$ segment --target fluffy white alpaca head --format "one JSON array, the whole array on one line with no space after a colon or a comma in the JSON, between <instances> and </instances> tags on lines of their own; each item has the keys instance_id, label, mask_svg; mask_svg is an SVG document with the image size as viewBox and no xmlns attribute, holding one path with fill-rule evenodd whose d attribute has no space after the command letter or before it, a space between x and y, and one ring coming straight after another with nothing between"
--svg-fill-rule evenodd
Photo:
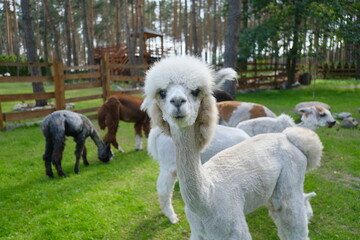
<instances>
[{"instance_id":1,"label":"fluffy white alpaca head","mask_svg":"<svg viewBox=\"0 0 360 240\"><path fill-rule=\"evenodd\" d=\"M319 105L314 105L316 106L307 107L299 109L299 112L303 114L302 115L301 119L303 123L303 125L310 129L314 130L319 126L328 127L330 128L334 126L336 122L334 118L332 116L330 111L323 107Z\"/></svg>"},{"instance_id":2,"label":"fluffy white alpaca head","mask_svg":"<svg viewBox=\"0 0 360 240\"><path fill-rule=\"evenodd\" d=\"M175 56L163 59L157 63L148 71L146 75L144 93L145 91L145 98L141 109L146 110L151 119L152 124L160 127L165 134L170 135L170 127L175 128L181 128L194 125L199 146L203 149L213 135L215 125L217 121L217 109L214 97L212 96L213 78L213 72L207 64L194 57L188 56Z\"/></svg>"}]
</instances>

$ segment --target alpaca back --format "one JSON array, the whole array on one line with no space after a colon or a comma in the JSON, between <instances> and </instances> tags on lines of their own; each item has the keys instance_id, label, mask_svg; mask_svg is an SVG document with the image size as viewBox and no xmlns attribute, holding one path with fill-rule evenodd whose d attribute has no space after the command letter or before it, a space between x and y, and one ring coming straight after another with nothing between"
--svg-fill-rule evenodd
<instances>
[{"instance_id":1,"label":"alpaca back","mask_svg":"<svg viewBox=\"0 0 360 240\"><path fill-rule=\"evenodd\" d=\"M323 146L317 134L309 129L298 127L289 127L282 132L287 136L288 140L300 150L302 151L307 158L307 170L313 169L320 165L321 158Z\"/></svg>"},{"instance_id":2,"label":"alpaca back","mask_svg":"<svg viewBox=\"0 0 360 240\"><path fill-rule=\"evenodd\" d=\"M281 132L286 129L286 128L291 126L295 126L294 120L289 116L285 114L282 114L276 118L270 117L261 117L247 120L239 123L239 124L235 127L243 130L250 136L254 136L259 134L268 133L274 133Z\"/></svg>"},{"instance_id":3,"label":"alpaca back","mask_svg":"<svg viewBox=\"0 0 360 240\"><path fill-rule=\"evenodd\" d=\"M98 123L100 127L103 131L106 127L110 128L109 124L117 126L119 121L119 107L120 103L118 99L114 97L111 97L102 105L98 111Z\"/></svg>"}]
</instances>

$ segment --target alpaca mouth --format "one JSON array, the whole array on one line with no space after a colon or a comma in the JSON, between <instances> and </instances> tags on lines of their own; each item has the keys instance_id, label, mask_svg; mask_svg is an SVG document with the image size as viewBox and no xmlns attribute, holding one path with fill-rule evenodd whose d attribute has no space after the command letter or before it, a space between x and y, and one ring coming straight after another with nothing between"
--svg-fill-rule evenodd
<instances>
[{"instance_id":1,"label":"alpaca mouth","mask_svg":"<svg viewBox=\"0 0 360 240\"><path fill-rule=\"evenodd\" d=\"M328 122L328 128L333 128L331 127L335 126L336 122L335 121L333 122Z\"/></svg>"}]
</instances>

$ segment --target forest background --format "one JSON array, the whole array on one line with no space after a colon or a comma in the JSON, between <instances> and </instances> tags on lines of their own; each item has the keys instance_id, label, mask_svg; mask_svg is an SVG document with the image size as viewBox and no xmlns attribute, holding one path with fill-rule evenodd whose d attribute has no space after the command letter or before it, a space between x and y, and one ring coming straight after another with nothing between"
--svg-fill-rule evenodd
<instances>
[{"instance_id":1,"label":"forest background","mask_svg":"<svg viewBox=\"0 0 360 240\"><path fill-rule=\"evenodd\" d=\"M146 28L163 34L165 41L165 51L166 55L179 54L189 54L201 56L204 60L212 64L220 64L226 67L240 68L239 63L266 60L278 63L286 63L289 84L293 83L296 66L300 62L313 65L326 62L330 62L342 65L350 65L356 68L356 76L360 79L360 1L348 0L270 0L223 0L219 1L187 0L92 0L71 1L45 0L40 1L26 0L2 0L0 4L0 54L3 54L0 61L12 60L33 62L39 60L47 62L54 53L59 61L63 61L68 65L94 64L94 48L99 47L126 44L131 64L140 64L135 56L142 56L144 49L140 41ZM136 39L134 32L141 36ZM24 57L26 50L28 55Z\"/></svg>"}]
</instances>

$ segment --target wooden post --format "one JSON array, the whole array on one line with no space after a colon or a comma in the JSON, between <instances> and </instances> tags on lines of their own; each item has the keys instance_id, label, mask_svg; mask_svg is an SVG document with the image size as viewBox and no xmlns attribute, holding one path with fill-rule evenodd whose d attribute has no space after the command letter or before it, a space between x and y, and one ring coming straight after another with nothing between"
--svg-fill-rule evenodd
<instances>
[{"instance_id":1,"label":"wooden post","mask_svg":"<svg viewBox=\"0 0 360 240\"><path fill-rule=\"evenodd\" d=\"M278 73L277 75L278 67L278 63L276 58L275 63L275 67L274 78L275 76L274 85L275 89L277 87L277 83Z\"/></svg>"},{"instance_id":2,"label":"wooden post","mask_svg":"<svg viewBox=\"0 0 360 240\"><path fill-rule=\"evenodd\" d=\"M101 68L101 76L103 92L103 101L107 101L106 100L110 95L110 65L109 58L108 54L105 53L101 61L102 61Z\"/></svg>"},{"instance_id":3,"label":"wooden post","mask_svg":"<svg viewBox=\"0 0 360 240\"><path fill-rule=\"evenodd\" d=\"M55 54L53 56L54 80L55 98L55 109L58 110L62 110L66 109L65 104L65 85L64 72L63 63L61 62L57 62Z\"/></svg>"}]
</instances>

